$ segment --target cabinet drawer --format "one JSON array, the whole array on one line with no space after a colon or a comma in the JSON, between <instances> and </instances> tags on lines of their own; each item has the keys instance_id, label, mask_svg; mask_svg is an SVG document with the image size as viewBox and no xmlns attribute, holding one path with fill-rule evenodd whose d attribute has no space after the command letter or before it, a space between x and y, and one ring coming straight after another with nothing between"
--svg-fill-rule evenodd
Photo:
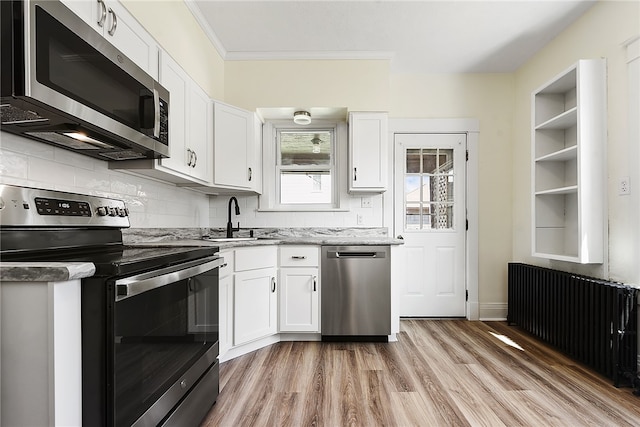
<instances>
[{"instance_id":1,"label":"cabinet drawer","mask_svg":"<svg viewBox=\"0 0 640 427\"><path fill-rule=\"evenodd\" d=\"M277 264L277 247L273 246L266 246L264 247L258 247L237 249L235 252L235 272L266 268L274 268Z\"/></svg>"},{"instance_id":2,"label":"cabinet drawer","mask_svg":"<svg viewBox=\"0 0 640 427\"><path fill-rule=\"evenodd\" d=\"M279 267L298 267L319 266L319 248L316 246L280 246L279 263Z\"/></svg>"}]
</instances>

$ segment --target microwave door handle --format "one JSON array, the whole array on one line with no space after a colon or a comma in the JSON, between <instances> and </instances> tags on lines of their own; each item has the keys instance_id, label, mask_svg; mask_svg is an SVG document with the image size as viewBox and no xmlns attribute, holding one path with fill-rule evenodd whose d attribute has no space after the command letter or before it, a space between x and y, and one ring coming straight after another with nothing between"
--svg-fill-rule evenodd
<instances>
[{"instance_id":1,"label":"microwave door handle","mask_svg":"<svg viewBox=\"0 0 640 427\"><path fill-rule=\"evenodd\" d=\"M160 135L160 104L159 93L156 87L153 89L154 99L154 129L153 131L154 137L158 138Z\"/></svg>"},{"instance_id":2,"label":"microwave door handle","mask_svg":"<svg viewBox=\"0 0 640 427\"><path fill-rule=\"evenodd\" d=\"M224 259L217 257L209 257L202 259L193 261L175 266L168 267L115 281L115 287L116 291L115 300L116 302L165 286L172 284L181 280L189 278L222 266Z\"/></svg>"}]
</instances>

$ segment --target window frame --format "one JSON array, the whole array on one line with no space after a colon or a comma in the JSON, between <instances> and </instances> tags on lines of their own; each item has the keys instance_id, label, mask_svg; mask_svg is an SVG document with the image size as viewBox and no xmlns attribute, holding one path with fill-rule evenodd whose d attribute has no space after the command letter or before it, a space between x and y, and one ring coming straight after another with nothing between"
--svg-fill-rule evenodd
<instances>
[{"instance_id":1,"label":"window frame","mask_svg":"<svg viewBox=\"0 0 640 427\"><path fill-rule=\"evenodd\" d=\"M263 190L259 198L259 204L258 211L281 211L292 212L317 211L321 212L342 211L349 211L345 208L347 199L346 182L346 172L345 168L347 156L347 122L331 120L316 120L310 125L305 126L293 124L291 120L267 120L263 126ZM278 134L285 131L314 132L314 131L333 130L333 140L331 165L332 171L332 202L325 204L280 204L279 178L281 169L279 163L279 145ZM300 166L300 169L318 169L327 170L325 166L319 167L315 166L307 167Z\"/></svg>"}]
</instances>

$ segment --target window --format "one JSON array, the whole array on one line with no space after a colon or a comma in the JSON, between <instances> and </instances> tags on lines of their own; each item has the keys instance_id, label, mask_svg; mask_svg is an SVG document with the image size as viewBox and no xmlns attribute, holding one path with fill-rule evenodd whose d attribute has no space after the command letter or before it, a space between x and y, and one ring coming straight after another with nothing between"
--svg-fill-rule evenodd
<instances>
[{"instance_id":1,"label":"window","mask_svg":"<svg viewBox=\"0 0 640 427\"><path fill-rule=\"evenodd\" d=\"M340 184L344 179L339 172L339 158L346 155L346 125L342 123L316 121L312 126L297 126L290 123L267 122L265 126L263 146L264 172L263 193L260 198L260 210L309 211L320 211L339 210L341 197Z\"/></svg>"},{"instance_id":2,"label":"window","mask_svg":"<svg viewBox=\"0 0 640 427\"><path fill-rule=\"evenodd\" d=\"M288 130L277 130L277 162L276 166L277 194L280 205L328 205L333 206L334 196L334 129L317 129L312 131Z\"/></svg>"}]
</instances>

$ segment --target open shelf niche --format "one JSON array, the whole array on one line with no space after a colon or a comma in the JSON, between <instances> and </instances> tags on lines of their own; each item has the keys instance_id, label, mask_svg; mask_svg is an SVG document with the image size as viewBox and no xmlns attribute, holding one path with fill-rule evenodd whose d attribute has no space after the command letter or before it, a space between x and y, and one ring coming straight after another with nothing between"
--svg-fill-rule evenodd
<instances>
[{"instance_id":1,"label":"open shelf niche","mask_svg":"<svg viewBox=\"0 0 640 427\"><path fill-rule=\"evenodd\" d=\"M602 59L581 60L532 93L532 254L537 257L581 263L602 263L606 212L606 161L606 61Z\"/></svg>"}]
</instances>

